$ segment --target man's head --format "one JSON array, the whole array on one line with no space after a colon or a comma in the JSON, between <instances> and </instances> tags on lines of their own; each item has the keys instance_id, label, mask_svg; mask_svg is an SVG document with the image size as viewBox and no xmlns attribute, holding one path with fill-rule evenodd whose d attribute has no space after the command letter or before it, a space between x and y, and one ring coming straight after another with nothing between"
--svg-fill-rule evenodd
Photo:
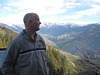
<instances>
[{"instance_id":1,"label":"man's head","mask_svg":"<svg viewBox=\"0 0 100 75\"><path fill-rule=\"evenodd\" d=\"M25 25L25 28L30 29L32 31L36 31L40 30L39 26L41 23L39 20L39 16L35 13L28 13L24 16L23 20Z\"/></svg>"}]
</instances>

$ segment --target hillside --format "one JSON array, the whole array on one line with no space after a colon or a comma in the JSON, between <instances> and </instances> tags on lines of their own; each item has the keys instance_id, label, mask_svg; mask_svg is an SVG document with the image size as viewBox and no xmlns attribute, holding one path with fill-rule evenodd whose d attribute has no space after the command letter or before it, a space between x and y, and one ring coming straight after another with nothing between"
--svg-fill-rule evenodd
<instances>
[{"instance_id":1,"label":"hillside","mask_svg":"<svg viewBox=\"0 0 100 75\"><path fill-rule=\"evenodd\" d=\"M86 52L95 59L96 57L98 60L100 53L99 55L100 48L99 44L100 46L100 25L96 26L92 27L94 28L88 29L88 32L83 35L80 36L76 38L69 41L62 42L62 45L60 42L60 47L58 47L70 53L75 54L77 53L77 48L82 50Z\"/></svg>"},{"instance_id":2,"label":"hillside","mask_svg":"<svg viewBox=\"0 0 100 75\"><path fill-rule=\"evenodd\" d=\"M50 69L49 74L52 75L64 75L68 74L72 75L77 73L83 70L84 70L86 69L82 67L84 66L81 66L77 63L81 63L77 60L81 59L77 56L73 55L72 55L68 53L61 51L53 47L49 46L47 46L47 54L48 60L47 64L49 67L49 71Z\"/></svg>"},{"instance_id":3,"label":"hillside","mask_svg":"<svg viewBox=\"0 0 100 75\"><path fill-rule=\"evenodd\" d=\"M0 25L0 48L6 48L7 46L10 42L17 34L18 33L16 33L11 30L10 30L2 25L1 23Z\"/></svg>"},{"instance_id":4,"label":"hillside","mask_svg":"<svg viewBox=\"0 0 100 75\"><path fill-rule=\"evenodd\" d=\"M13 25L1 23L0 24L1 25L3 26L16 33L20 33L24 27L24 25L20 25L20 23L18 27L18 25L11 24Z\"/></svg>"},{"instance_id":5,"label":"hillside","mask_svg":"<svg viewBox=\"0 0 100 75\"><path fill-rule=\"evenodd\" d=\"M71 25L58 26L56 25L55 27L55 25L51 27L48 28L44 27L43 29L43 33L41 29L40 32L42 35L44 37L54 42L57 48L75 55L78 54L77 49L81 49L83 51L87 52L93 59L97 59L100 60L100 45L99 47L100 43L100 24L96 24L95 22L95 24L91 24L84 26L76 26L72 27ZM46 31L44 35L44 33L45 29ZM54 35L55 34L57 35Z\"/></svg>"}]
</instances>

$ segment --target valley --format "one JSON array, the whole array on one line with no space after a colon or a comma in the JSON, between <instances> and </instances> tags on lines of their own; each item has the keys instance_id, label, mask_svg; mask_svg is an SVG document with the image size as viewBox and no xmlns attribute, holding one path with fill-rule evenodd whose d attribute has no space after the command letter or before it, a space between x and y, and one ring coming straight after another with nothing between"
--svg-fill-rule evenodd
<instances>
[{"instance_id":1,"label":"valley","mask_svg":"<svg viewBox=\"0 0 100 75\"><path fill-rule=\"evenodd\" d=\"M95 58L99 59L100 53L100 45L99 47L100 43L100 24L98 23L83 25L72 24L70 23L66 24L62 23L63 24L49 23L43 23L45 24L41 25L41 27L40 31L37 32L45 39L46 43L47 44L57 48L63 51L76 55L78 55L77 52L78 50L76 49L81 49L81 50L86 52L95 59ZM12 27L10 24L10 26L6 24L1 24L3 25L18 33L20 33L22 30L24 26L22 24L20 28L20 25L13 25L12 23Z\"/></svg>"},{"instance_id":2,"label":"valley","mask_svg":"<svg viewBox=\"0 0 100 75\"><path fill-rule=\"evenodd\" d=\"M77 71L78 73L81 70L87 69L91 69L92 66L92 69L95 64L100 67L100 65L97 64L98 63L100 64L99 61L100 63L100 25L99 23L84 25L81 26L76 24L61 24L59 25L55 23L50 25L49 27L49 23L45 23L44 26L41 26L41 30L36 33L38 33L43 37L47 46L52 46L50 47L51 49L49 50L53 50L53 49L58 51L62 54L66 56L67 62L65 63L69 62L69 66L72 68L74 68L73 73ZM20 33L23 29L22 27L14 25L14 27L12 26L10 26L6 24L2 24L1 28L3 26L4 26L9 29L15 32ZM4 29L2 29L2 33L6 33ZM52 60L54 59L49 59ZM57 68L56 71L57 73ZM52 47L54 48L51 48ZM79 67L76 67L77 66Z\"/></svg>"}]
</instances>

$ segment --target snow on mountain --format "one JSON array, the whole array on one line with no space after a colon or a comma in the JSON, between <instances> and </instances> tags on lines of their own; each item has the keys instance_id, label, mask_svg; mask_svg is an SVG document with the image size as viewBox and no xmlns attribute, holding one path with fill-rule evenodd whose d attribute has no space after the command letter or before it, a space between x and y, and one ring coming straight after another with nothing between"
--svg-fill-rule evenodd
<instances>
[{"instance_id":1,"label":"snow on mountain","mask_svg":"<svg viewBox=\"0 0 100 75\"><path fill-rule=\"evenodd\" d=\"M25 28L24 25L25 24L14 24L8 23L7 25L16 29L18 28L16 27Z\"/></svg>"},{"instance_id":2,"label":"snow on mountain","mask_svg":"<svg viewBox=\"0 0 100 75\"><path fill-rule=\"evenodd\" d=\"M18 33L22 31L24 27L24 25L22 24L15 24L17 25L13 24L11 24L7 23L9 24L1 23L0 24L1 24L7 28Z\"/></svg>"},{"instance_id":3,"label":"snow on mountain","mask_svg":"<svg viewBox=\"0 0 100 75\"><path fill-rule=\"evenodd\" d=\"M84 26L84 24L80 24L70 23L55 23L47 22L45 23L44 23L40 25L42 28L45 27L48 29L54 27L54 28L57 27L61 26L68 27L77 27Z\"/></svg>"},{"instance_id":4,"label":"snow on mountain","mask_svg":"<svg viewBox=\"0 0 100 75\"><path fill-rule=\"evenodd\" d=\"M61 25L59 26L69 26L70 24L71 27L84 26L84 24L80 24L70 23L54 23L50 22L47 22L43 23L39 26L42 27L47 27L48 28L57 26ZM25 28L24 24L14 24L8 23L5 25L7 25L16 29L18 28L16 27ZM4 24L6 23L1 23Z\"/></svg>"},{"instance_id":5,"label":"snow on mountain","mask_svg":"<svg viewBox=\"0 0 100 75\"><path fill-rule=\"evenodd\" d=\"M43 31L44 28L49 29L51 30L52 28L56 30L59 29L63 31L63 27L65 29L66 28L70 28L77 27L84 26L84 24L80 24L70 23L56 23L48 22L44 22L46 23L42 23L40 26ZM25 28L24 24L9 24L11 23L6 24L2 23L3 25L12 30L17 32L21 32L23 28L24 29Z\"/></svg>"}]
</instances>

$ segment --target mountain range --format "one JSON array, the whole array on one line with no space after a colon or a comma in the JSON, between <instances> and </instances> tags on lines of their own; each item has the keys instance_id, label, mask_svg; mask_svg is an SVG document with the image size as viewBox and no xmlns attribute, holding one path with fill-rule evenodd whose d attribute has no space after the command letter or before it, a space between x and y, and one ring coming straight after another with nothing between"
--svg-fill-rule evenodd
<instances>
[{"instance_id":1,"label":"mountain range","mask_svg":"<svg viewBox=\"0 0 100 75\"><path fill-rule=\"evenodd\" d=\"M47 63L52 65L48 65L48 66L51 74L52 72L52 71L56 73L56 70L55 70L57 67L57 70L58 68L57 73L60 73L60 69L61 70L62 73L63 71L63 70L67 72L72 74L73 73L78 73L81 69L81 71L85 69L84 67L85 65L84 66L80 65L81 63L81 62L77 60L81 60L79 56L73 55L69 53L59 50L54 47L52 47L48 45L46 46L47 50L46 52L47 52L48 61L49 62ZM9 39L9 41L10 42L15 36L11 39L10 39L14 34L19 35L17 34L11 30L5 27L1 24L0 25L0 62L2 62L3 57L5 52L5 49L7 47L9 43L8 44L7 41L8 42ZM52 43L52 44L54 43L46 39L44 40L48 43ZM7 42L7 46L5 47L2 46ZM1 75L1 63L0 64L0 75ZM71 70L71 72L67 71L70 70ZM7 38L7 40L5 39ZM54 67L55 69L53 69ZM63 68L61 69L59 68ZM62 75L61 73L60 75ZM71 68L68 68L69 67ZM59 72L58 71L59 69Z\"/></svg>"},{"instance_id":2,"label":"mountain range","mask_svg":"<svg viewBox=\"0 0 100 75\"><path fill-rule=\"evenodd\" d=\"M60 24L54 23L43 23L45 24L41 25L41 30L37 32L46 40L47 45L48 44L54 46L59 49L70 53L73 54L77 55L79 50L86 52L88 54L94 59L96 58L96 59L100 60L99 56L100 58L100 23L89 24L85 25L80 25L68 23L64 24L65 23ZM22 26L24 25L13 25L3 24L3 23L1 24L12 30L19 33L20 32L21 32L24 27Z\"/></svg>"},{"instance_id":3,"label":"mountain range","mask_svg":"<svg viewBox=\"0 0 100 75\"><path fill-rule=\"evenodd\" d=\"M62 26L64 25L53 25L50 27L49 28L45 27L41 28L40 33L41 33L43 37L47 38L55 43L57 48L58 48L65 51L70 53L73 54L77 55L79 52L79 50L83 51L89 55L90 55L91 58L100 60L100 24L98 23L94 23L96 24L89 24L84 26L80 26L76 25L73 26L70 24Z\"/></svg>"}]
</instances>

